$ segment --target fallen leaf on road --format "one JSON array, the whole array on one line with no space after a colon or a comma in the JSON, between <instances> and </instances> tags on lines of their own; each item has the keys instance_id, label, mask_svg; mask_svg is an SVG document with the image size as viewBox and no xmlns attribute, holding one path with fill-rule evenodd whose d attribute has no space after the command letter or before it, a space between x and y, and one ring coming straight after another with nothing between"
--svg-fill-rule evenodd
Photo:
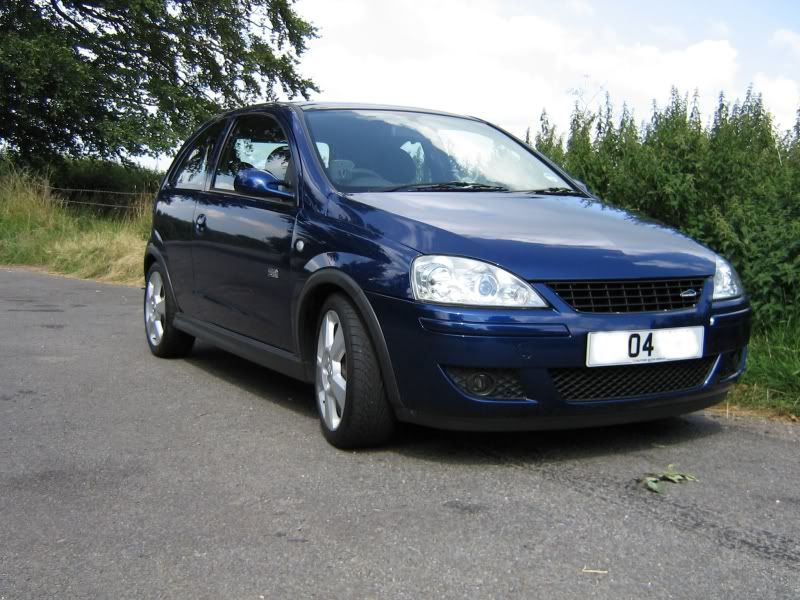
<instances>
[{"instance_id":1,"label":"fallen leaf on road","mask_svg":"<svg viewBox=\"0 0 800 600\"><path fill-rule=\"evenodd\" d=\"M650 473L639 479L646 489L656 493L663 493L664 489L663 482L682 483L689 481L697 481L696 477L690 474L682 472L676 470L674 465L670 464L665 471L658 473Z\"/></svg>"}]
</instances>

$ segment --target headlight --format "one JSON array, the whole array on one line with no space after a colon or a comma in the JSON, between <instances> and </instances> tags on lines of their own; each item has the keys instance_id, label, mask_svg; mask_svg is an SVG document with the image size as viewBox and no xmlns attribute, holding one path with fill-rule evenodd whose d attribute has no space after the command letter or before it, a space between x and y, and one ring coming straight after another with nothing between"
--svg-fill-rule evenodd
<instances>
[{"instance_id":1,"label":"headlight","mask_svg":"<svg viewBox=\"0 0 800 600\"><path fill-rule=\"evenodd\" d=\"M417 300L434 303L479 306L509 307L513 308L524 307L542 308L548 306L529 284L508 272L489 264L477 260L447 256L425 255L417 258L413 261L411 269L412 288L414 296Z\"/></svg>"},{"instance_id":2,"label":"headlight","mask_svg":"<svg viewBox=\"0 0 800 600\"><path fill-rule=\"evenodd\" d=\"M716 269L714 279L714 283L713 300L719 300L737 297L743 295L743 287L738 275L732 266L725 260L720 257L716 257Z\"/></svg>"}]
</instances>

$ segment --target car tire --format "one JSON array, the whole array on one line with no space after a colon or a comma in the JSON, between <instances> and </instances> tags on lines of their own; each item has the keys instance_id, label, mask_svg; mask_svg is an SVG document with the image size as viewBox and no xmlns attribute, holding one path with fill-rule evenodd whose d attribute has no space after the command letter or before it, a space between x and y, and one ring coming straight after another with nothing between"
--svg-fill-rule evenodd
<instances>
[{"instance_id":1,"label":"car tire","mask_svg":"<svg viewBox=\"0 0 800 600\"><path fill-rule=\"evenodd\" d=\"M389 441L395 429L395 418L387 398L375 350L369 334L357 310L347 298L340 294L334 294L325 301L318 319L315 362L315 396L323 435L333 446L344 449L379 445Z\"/></svg>"},{"instance_id":2,"label":"car tire","mask_svg":"<svg viewBox=\"0 0 800 600\"><path fill-rule=\"evenodd\" d=\"M184 357L191 351L195 338L175 328L173 322L176 310L176 303L162 266L156 261L147 272L143 308L146 338L151 351L155 355L163 358Z\"/></svg>"}]
</instances>

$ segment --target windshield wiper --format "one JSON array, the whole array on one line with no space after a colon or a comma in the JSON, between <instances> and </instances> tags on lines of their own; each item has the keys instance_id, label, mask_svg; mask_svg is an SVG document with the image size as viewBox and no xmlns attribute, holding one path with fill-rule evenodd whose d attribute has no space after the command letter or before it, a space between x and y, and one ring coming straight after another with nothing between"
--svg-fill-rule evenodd
<instances>
[{"instance_id":1,"label":"windshield wiper","mask_svg":"<svg viewBox=\"0 0 800 600\"><path fill-rule=\"evenodd\" d=\"M496 185L489 185L476 182L450 181L451 182L429 183L411 184L383 190L388 192L405 191L508 191L507 187Z\"/></svg>"},{"instance_id":2,"label":"windshield wiper","mask_svg":"<svg viewBox=\"0 0 800 600\"><path fill-rule=\"evenodd\" d=\"M571 188L563 187L549 187L539 189L525 190L525 192L529 193L545 195L576 195L581 196L585 194L577 190Z\"/></svg>"}]
</instances>

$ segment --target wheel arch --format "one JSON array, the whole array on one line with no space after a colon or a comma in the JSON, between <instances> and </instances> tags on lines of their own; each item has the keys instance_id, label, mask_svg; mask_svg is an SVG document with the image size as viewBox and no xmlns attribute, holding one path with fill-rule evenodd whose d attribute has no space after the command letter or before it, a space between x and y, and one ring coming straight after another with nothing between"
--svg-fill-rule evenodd
<instances>
[{"instance_id":1,"label":"wheel arch","mask_svg":"<svg viewBox=\"0 0 800 600\"><path fill-rule=\"evenodd\" d=\"M145 253L144 262L144 275L146 276L151 267L155 262L160 262L155 252L149 250ZM163 261L161 261L163 265Z\"/></svg>"},{"instance_id":2,"label":"wheel arch","mask_svg":"<svg viewBox=\"0 0 800 600\"><path fill-rule=\"evenodd\" d=\"M174 287L173 287L167 263L160 249L151 242L149 242L146 248L143 264L144 270L144 277L146 278L148 272L154 263L160 263L167 281L166 282L169 288L172 293L172 297L175 298ZM175 302L176 307L179 311L181 310L176 298Z\"/></svg>"},{"instance_id":3,"label":"wheel arch","mask_svg":"<svg viewBox=\"0 0 800 600\"><path fill-rule=\"evenodd\" d=\"M310 381L314 381L314 364L317 322L319 317L319 313L326 298L335 293L341 293L354 304L365 324L376 352L388 399L395 410L403 408L388 348L378 319L364 291L354 279L339 269L332 267L326 267L317 271L308 278L298 298L295 322L295 344L306 368L306 378Z\"/></svg>"}]
</instances>

